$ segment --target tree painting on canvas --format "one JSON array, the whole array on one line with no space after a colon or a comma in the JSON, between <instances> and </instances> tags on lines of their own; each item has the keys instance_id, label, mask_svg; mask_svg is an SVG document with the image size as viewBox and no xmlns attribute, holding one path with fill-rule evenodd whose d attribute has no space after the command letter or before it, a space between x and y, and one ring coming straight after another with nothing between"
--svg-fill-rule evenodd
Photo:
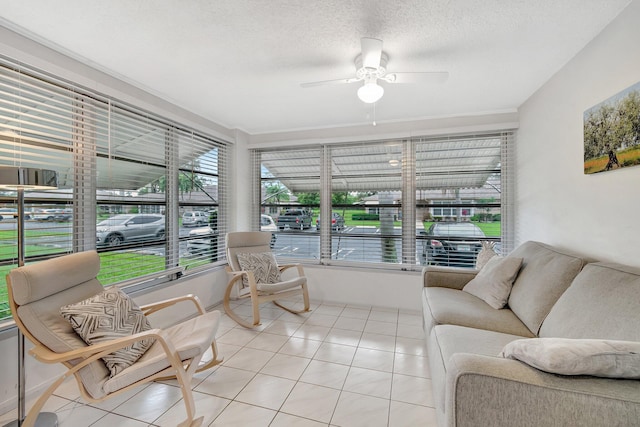
<instances>
[{"instance_id":1,"label":"tree painting on canvas","mask_svg":"<svg viewBox=\"0 0 640 427\"><path fill-rule=\"evenodd\" d=\"M602 102L585 111L584 116L584 174L590 174L607 171L640 164L640 82L639 82Z\"/></svg>"}]
</instances>

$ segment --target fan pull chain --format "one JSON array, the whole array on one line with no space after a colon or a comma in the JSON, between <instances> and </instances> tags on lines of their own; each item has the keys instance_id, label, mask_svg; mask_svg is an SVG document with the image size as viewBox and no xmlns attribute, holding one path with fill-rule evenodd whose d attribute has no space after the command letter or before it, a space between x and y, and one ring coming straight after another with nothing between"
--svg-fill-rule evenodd
<instances>
[{"instance_id":1,"label":"fan pull chain","mask_svg":"<svg viewBox=\"0 0 640 427\"><path fill-rule=\"evenodd\" d=\"M373 104L373 121L372 125L375 126L377 125L376 120L376 106L377 102L376 102L374 103Z\"/></svg>"}]
</instances>

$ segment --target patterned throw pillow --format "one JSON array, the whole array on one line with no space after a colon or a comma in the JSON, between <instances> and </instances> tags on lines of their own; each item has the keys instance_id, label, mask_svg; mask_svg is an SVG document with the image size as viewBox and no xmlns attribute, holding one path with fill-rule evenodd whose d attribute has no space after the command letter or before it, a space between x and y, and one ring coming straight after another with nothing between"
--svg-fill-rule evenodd
<instances>
[{"instance_id":1,"label":"patterned throw pillow","mask_svg":"<svg viewBox=\"0 0 640 427\"><path fill-rule=\"evenodd\" d=\"M146 317L129 296L117 287L112 287L84 301L62 307L59 312L70 323L77 334L89 345L103 342L132 335L152 328ZM153 343L156 339L151 338L139 341L103 357L106 366L110 369L112 377L133 364L140 358Z\"/></svg>"},{"instance_id":2,"label":"patterned throw pillow","mask_svg":"<svg viewBox=\"0 0 640 427\"><path fill-rule=\"evenodd\" d=\"M240 267L243 271L252 271L254 275L257 284L263 283L266 284L271 284L280 282L281 280L280 272L274 255L270 252L261 252L257 253L238 253L237 256ZM243 278L243 282L245 286L248 286L248 282L244 276Z\"/></svg>"}]
</instances>

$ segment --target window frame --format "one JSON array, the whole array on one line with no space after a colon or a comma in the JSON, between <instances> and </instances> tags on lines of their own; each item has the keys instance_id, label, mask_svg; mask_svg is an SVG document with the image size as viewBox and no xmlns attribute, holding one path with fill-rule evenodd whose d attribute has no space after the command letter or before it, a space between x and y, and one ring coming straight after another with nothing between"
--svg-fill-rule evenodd
<instances>
[{"instance_id":1,"label":"window frame","mask_svg":"<svg viewBox=\"0 0 640 427\"><path fill-rule=\"evenodd\" d=\"M494 212L498 211L501 218L499 227L500 237L487 237L487 240L500 240L503 254L509 253L513 248L514 233L513 202L515 183L514 166L516 134L516 129L476 132L474 133L431 135L427 137L415 136L400 140L403 147L401 155L401 198L390 207L398 208L402 219L402 256L400 262L396 264L380 262L349 261L331 258L331 227L321 227L320 236L321 255L319 259L311 258L291 258L281 255L283 262L294 261L318 265L330 265L418 271L424 267L419 252L422 239L416 226L418 208L425 209L431 212L435 209L447 209L458 212L467 211L464 219L470 219L480 211ZM461 200L441 201L425 204L418 200L416 181L419 173L416 169L418 145L427 141L480 141L484 139L492 139L492 152L499 155L497 174L500 182L485 183L485 186L496 187L501 194L497 201L481 201L465 198ZM331 204L332 150L336 148L372 144L383 144L390 140L374 140L376 141L314 144L298 146L259 148L250 148L250 154L253 160L253 171L252 176L254 200L254 207L252 221L255 230L259 230L259 213L264 206L260 198L263 179L261 172L262 164L260 160L265 153L274 153L292 150L316 149L321 151L320 202L320 223L330 223L331 215L336 206ZM480 169L484 173L493 174L497 171ZM271 176L270 180L277 180L278 176ZM371 210L380 209L376 205Z\"/></svg>"}]
</instances>

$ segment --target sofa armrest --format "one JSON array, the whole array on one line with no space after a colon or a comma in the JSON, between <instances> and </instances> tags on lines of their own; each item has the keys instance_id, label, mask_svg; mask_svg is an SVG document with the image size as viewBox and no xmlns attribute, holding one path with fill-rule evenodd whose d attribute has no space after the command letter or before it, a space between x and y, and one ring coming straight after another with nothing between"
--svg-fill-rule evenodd
<instances>
[{"instance_id":1,"label":"sofa armrest","mask_svg":"<svg viewBox=\"0 0 640 427\"><path fill-rule=\"evenodd\" d=\"M459 427L489 425L497 427L569 425L610 426L635 426L640 418L640 382L636 380L624 380L577 376L572 377L550 374L533 368L519 361L473 354L457 353L452 356L449 362L445 400L447 425Z\"/></svg>"},{"instance_id":2,"label":"sofa armrest","mask_svg":"<svg viewBox=\"0 0 640 427\"><path fill-rule=\"evenodd\" d=\"M461 289L478 274L478 270L473 269L449 267L429 266L423 267L423 281L424 287L444 287L456 289Z\"/></svg>"}]
</instances>

